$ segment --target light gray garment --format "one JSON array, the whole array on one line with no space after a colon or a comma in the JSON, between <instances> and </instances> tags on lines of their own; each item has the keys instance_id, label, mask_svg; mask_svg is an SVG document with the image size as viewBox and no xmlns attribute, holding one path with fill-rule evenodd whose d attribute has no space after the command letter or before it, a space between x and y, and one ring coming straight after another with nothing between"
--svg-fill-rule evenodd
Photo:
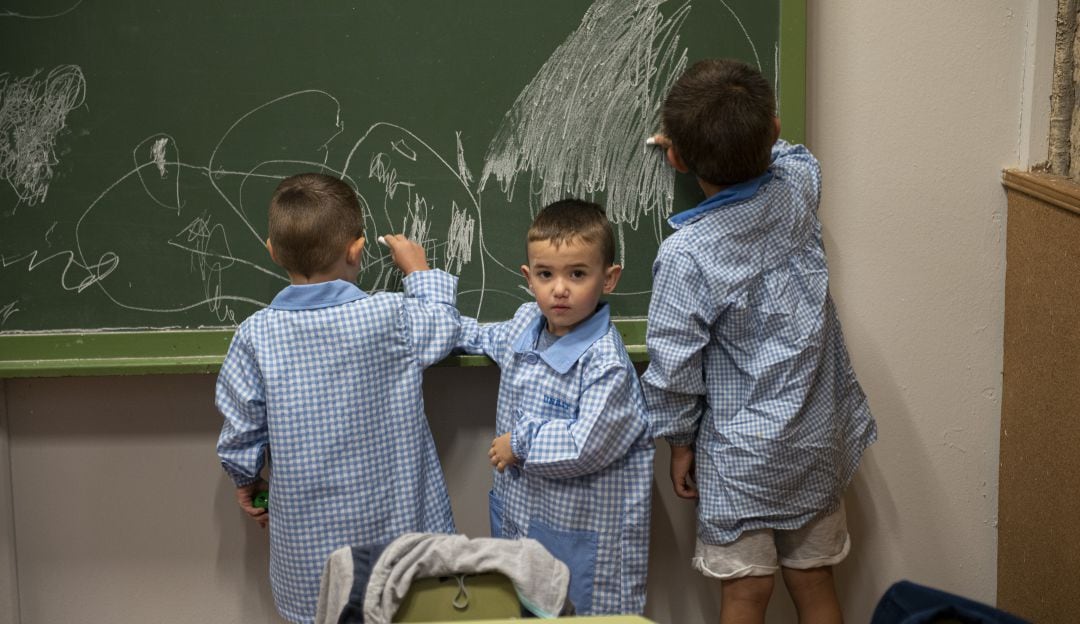
<instances>
[{"instance_id":1,"label":"light gray garment","mask_svg":"<svg viewBox=\"0 0 1080 624\"><path fill-rule=\"evenodd\" d=\"M553 556L538 542L532 539L469 538L465 536L422 533L410 533L397 538L387 546L372 569L364 601L364 617L367 624L390 623L414 579L462 574L501 573L511 580L523 606L535 615L550 618L557 617L570 607L567 598L570 575L568 567Z\"/></svg>"},{"instance_id":2,"label":"light gray garment","mask_svg":"<svg viewBox=\"0 0 1080 624\"><path fill-rule=\"evenodd\" d=\"M331 553L322 572L315 619L315 624L335 624L339 622L342 610L347 606L354 583L354 561L351 547L346 546L338 549Z\"/></svg>"}]
</instances>

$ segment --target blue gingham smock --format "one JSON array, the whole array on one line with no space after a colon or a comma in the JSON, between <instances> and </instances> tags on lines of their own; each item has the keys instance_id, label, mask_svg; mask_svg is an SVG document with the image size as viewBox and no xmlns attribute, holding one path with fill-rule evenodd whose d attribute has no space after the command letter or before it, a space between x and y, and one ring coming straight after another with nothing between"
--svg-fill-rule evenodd
<instances>
[{"instance_id":1,"label":"blue gingham smock","mask_svg":"<svg viewBox=\"0 0 1080 624\"><path fill-rule=\"evenodd\" d=\"M217 448L223 467L238 487L253 482L259 475L267 445L272 455L270 482L270 577L276 605L282 616L294 622L310 622L314 619L321 570L330 553L341 546L388 542L406 532L455 532L444 479L425 415L421 386L423 369L449 355L460 334L459 316L455 306L456 278L438 270L413 272L404 279L404 293L381 293L369 296L353 284L343 281L287 286L270 305L240 323L218 377L216 403L225 419Z\"/></svg>"},{"instance_id":2,"label":"blue gingham smock","mask_svg":"<svg viewBox=\"0 0 1080 624\"><path fill-rule=\"evenodd\" d=\"M510 321L479 326L474 319L462 317L462 348L469 353L489 355L501 369L495 434L511 433L511 447L520 464L501 473L493 471L493 486L490 496L493 536L509 538L532 537L569 565L571 572L570 596L579 614L641 613L644 607L654 447L647 423L638 378L605 303L592 316L540 353L533 349L546 321L536 303L522 305Z\"/></svg>"},{"instance_id":3,"label":"blue gingham smock","mask_svg":"<svg viewBox=\"0 0 1080 624\"><path fill-rule=\"evenodd\" d=\"M729 544L747 529L798 529L818 515L836 509L866 447L876 439L876 426L854 374L828 288L826 257L816 214L820 192L819 164L806 148L779 141L772 150L773 163L765 175L726 189L669 220L676 231L661 244L653 269L654 282L648 320L647 343L651 363L641 379L654 432L675 445L694 445L699 496L698 535L707 544Z\"/></svg>"}]
</instances>

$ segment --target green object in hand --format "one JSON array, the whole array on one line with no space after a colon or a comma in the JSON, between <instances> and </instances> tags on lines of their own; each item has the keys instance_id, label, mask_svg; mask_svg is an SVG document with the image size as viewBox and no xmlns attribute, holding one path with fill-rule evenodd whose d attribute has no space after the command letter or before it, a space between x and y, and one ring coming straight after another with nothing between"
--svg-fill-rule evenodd
<instances>
[{"instance_id":1,"label":"green object in hand","mask_svg":"<svg viewBox=\"0 0 1080 624\"><path fill-rule=\"evenodd\" d=\"M261 491L256 493L252 500L252 506L256 508L268 509L268 505L269 501L268 491Z\"/></svg>"}]
</instances>

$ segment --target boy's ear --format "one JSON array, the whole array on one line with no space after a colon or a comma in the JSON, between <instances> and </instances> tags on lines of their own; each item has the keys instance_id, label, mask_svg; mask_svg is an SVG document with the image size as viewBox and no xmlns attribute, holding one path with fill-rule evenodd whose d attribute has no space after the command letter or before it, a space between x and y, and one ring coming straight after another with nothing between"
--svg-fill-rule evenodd
<instances>
[{"instance_id":1,"label":"boy's ear","mask_svg":"<svg viewBox=\"0 0 1080 624\"><path fill-rule=\"evenodd\" d=\"M349 244L346 253L346 260L349 265L359 265L362 256L361 256L366 240L364 237L359 237Z\"/></svg>"},{"instance_id":2,"label":"boy's ear","mask_svg":"<svg viewBox=\"0 0 1080 624\"><path fill-rule=\"evenodd\" d=\"M530 293L532 293L535 297L535 293L532 288L531 283L531 274L528 265L521 265L520 270L522 274L525 278L527 282L527 287Z\"/></svg>"},{"instance_id":3,"label":"boy's ear","mask_svg":"<svg viewBox=\"0 0 1080 624\"><path fill-rule=\"evenodd\" d=\"M278 265L281 266L280 262L276 256L271 242L268 237L265 242L265 246L273 262Z\"/></svg>"},{"instance_id":4,"label":"boy's ear","mask_svg":"<svg viewBox=\"0 0 1080 624\"><path fill-rule=\"evenodd\" d=\"M688 173L689 169L678 152L675 146L671 144L668 148L666 152L667 159L671 166L681 173Z\"/></svg>"},{"instance_id":5,"label":"boy's ear","mask_svg":"<svg viewBox=\"0 0 1080 624\"><path fill-rule=\"evenodd\" d=\"M605 270L605 278L603 290L604 295L613 292L621 276L622 269L622 265L612 265Z\"/></svg>"}]
</instances>

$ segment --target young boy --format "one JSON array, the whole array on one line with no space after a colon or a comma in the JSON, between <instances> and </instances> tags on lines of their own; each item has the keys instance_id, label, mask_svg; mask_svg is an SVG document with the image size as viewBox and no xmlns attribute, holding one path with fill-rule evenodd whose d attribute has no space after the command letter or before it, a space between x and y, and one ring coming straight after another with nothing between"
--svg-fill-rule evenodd
<instances>
[{"instance_id":1,"label":"young boy","mask_svg":"<svg viewBox=\"0 0 1080 624\"><path fill-rule=\"evenodd\" d=\"M578 614L642 613L644 607L653 451L636 373L601 295L613 292L622 270L614 263L614 236L601 206L579 200L562 200L542 209L526 235L528 264L520 268L537 302L522 305L510 321L482 326L464 317L461 346L469 353L488 355L502 368L495 433L488 457L496 470L489 500L493 536L507 538L533 537L571 568L570 597Z\"/></svg>"},{"instance_id":2,"label":"young boy","mask_svg":"<svg viewBox=\"0 0 1080 624\"><path fill-rule=\"evenodd\" d=\"M448 355L459 337L460 321L455 306L456 277L428 268L422 248L401 236L384 237L404 277L404 293L366 294L355 285L364 243L362 211L354 191L340 180L322 174L301 174L281 181L270 202L268 252L288 273L292 284L239 326L218 377L216 403L225 419L217 448L224 469L236 484L238 504L263 526L270 525L270 575L275 602L281 615L292 622L310 622L314 619L321 570L329 554L341 546L388 542L405 532L455 532L447 492L424 411L421 384L422 370ZM260 476L267 451L272 455L269 512L252 506L253 495L268 488Z\"/></svg>"},{"instance_id":3,"label":"young boy","mask_svg":"<svg viewBox=\"0 0 1080 624\"><path fill-rule=\"evenodd\" d=\"M696 63L675 83L662 107L664 135L655 137L677 171L693 173L707 198L695 208L676 214L668 220L676 231L662 243L655 264L647 337L650 364L642 380L654 432L671 444L671 477L678 496L698 499L698 540L693 564L703 575L721 580L721 622L762 622L778 568L804 622L841 622L841 616L830 567L845 558L850 547L841 497L866 447L876 439L876 426L853 372L828 289L827 265L816 211L820 192L819 165L806 148L781 141L771 86L756 69L738 61L712 60Z\"/></svg>"}]
</instances>

